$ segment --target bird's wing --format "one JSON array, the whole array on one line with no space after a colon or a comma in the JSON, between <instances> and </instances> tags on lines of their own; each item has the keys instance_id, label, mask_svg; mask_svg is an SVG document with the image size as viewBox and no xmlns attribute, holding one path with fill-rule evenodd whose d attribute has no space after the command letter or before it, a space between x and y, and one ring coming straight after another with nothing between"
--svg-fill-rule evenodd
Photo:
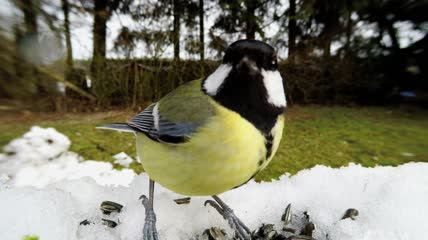
<instances>
[{"instance_id":1,"label":"bird's wing","mask_svg":"<svg viewBox=\"0 0 428 240\"><path fill-rule=\"evenodd\" d=\"M197 80L184 84L167 95L158 102L151 105L130 120L127 124L137 131L144 133L154 140L169 143L181 143L190 139L192 134L212 116L215 114L215 109L210 101L210 97L204 94L201 90L201 80Z\"/></svg>"}]
</instances>

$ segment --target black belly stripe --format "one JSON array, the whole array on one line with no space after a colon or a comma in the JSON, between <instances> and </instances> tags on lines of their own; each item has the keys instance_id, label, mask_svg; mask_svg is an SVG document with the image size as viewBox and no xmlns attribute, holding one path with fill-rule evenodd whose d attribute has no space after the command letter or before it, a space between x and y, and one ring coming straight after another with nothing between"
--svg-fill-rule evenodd
<instances>
[{"instance_id":1,"label":"black belly stripe","mask_svg":"<svg viewBox=\"0 0 428 240\"><path fill-rule=\"evenodd\" d=\"M240 187L244 185L254 178L259 172L260 170L259 168L248 180L241 184L232 188L233 189L239 188Z\"/></svg>"},{"instance_id":2,"label":"black belly stripe","mask_svg":"<svg viewBox=\"0 0 428 240\"><path fill-rule=\"evenodd\" d=\"M271 157L272 153L273 140L273 136L270 132L269 134L265 136L265 142L266 154L265 159L267 160Z\"/></svg>"},{"instance_id":3,"label":"black belly stripe","mask_svg":"<svg viewBox=\"0 0 428 240\"><path fill-rule=\"evenodd\" d=\"M252 179L260 172L261 168L260 168L262 164L270 158L272 154L273 139L273 135L270 133L269 135L265 136L265 142L266 154L264 159L260 159L258 162L258 168L256 171L248 180L241 184L233 188L234 189L239 187L247 183Z\"/></svg>"},{"instance_id":4,"label":"black belly stripe","mask_svg":"<svg viewBox=\"0 0 428 240\"><path fill-rule=\"evenodd\" d=\"M273 137L272 133L268 133L270 134L264 135L265 140L265 144L266 152L265 158L260 159L258 162L258 167L254 174L246 181L239 185L232 188L233 189L235 189L244 185L250 181L252 179L262 170L261 167L263 164L265 162L270 158L272 154L273 140L274 140Z\"/></svg>"}]
</instances>

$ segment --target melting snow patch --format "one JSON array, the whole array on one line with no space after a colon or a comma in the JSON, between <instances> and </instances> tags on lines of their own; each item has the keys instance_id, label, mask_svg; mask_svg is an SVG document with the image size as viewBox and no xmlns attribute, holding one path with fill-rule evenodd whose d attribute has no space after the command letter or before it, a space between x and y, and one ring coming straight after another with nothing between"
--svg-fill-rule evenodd
<instances>
[{"instance_id":1,"label":"melting snow patch","mask_svg":"<svg viewBox=\"0 0 428 240\"><path fill-rule=\"evenodd\" d=\"M0 171L9 174L13 174L25 165L30 165L34 166L41 165L59 156L61 153L66 152L70 145L69 139L65 136L52 128L48 128L44 129L36 126L33 126L30 131L26 133L20 138L13 140L7 145L3 149L6 154L2 154L0 157Z\"/></svg>"},{"instance_id":2,"label":"melting snow patch","mask_svg":"<svg viewBox=\"0 0 428 240\"><path fill-rule=\"evenodd\" d=\"M113 156L114 160L115 159L114 163L118 164L124 167L129 167L129 164L131 164L133 160L133 159L126 154L127 153L122 152Z\"/></svg>"},{"instance_id":3,"label":"melting snow patch","mask_svg":"<svg viewBox=\"0 0 428 240\"><path fill-rule=\"evenodd\" d=\"M256 229L263 223L272 223L280 233L282 228L281 216L287 204L291 203L293 212L292 225L298 229L302 227L298 220L306 211L315 226L314 237L318 239L341 240L363 240L428 239L428 233L425 228L428 224L428 220L424 214L428 212L428 163L410 163L396 167L386 167L366 168L359 165L352 165L336 169L320 166L300 172L294 176L283 176L278 181L257 183L253 181L239 188L225 193L220 196L251 229ZM5 240L20 239L25 235L37 235L42 240L97 240L130 240L141 239L145 212L138 196L148 193L148 177L144 173L136 177L127 170L119 171L112 169L110 164L91 161L81 161L76 154L68 152L63 148L64 152L57 157L36 166L27 162L13 174L8 173L12 179L4 178L0 183L0 239ZM160 239L194 239L206 229L214 226L226 229L228 236L234 236L224 219L212 208L202 206L207 197L193 197L189 204L178 205L172 200L184 197L171 192L156 184L154 205L157 216L157 224ZM100 210L100 205L105 200L114 201L124 206L121 212L105 215ZM354 220L349 219L340 220L348 208L358 209L359 214ZM104 226L102 218L119 223L115 228ZM7 156L1 161L10 161L15 156ZM0 165L0 176L4 171L4 165ZM90 223L86 225L79 224L85 220Z\"/></svg>"},{"instance_id":4,"label":"melting snow patch","mask_svg":"<svg viewBox=\"0 0 428 240\"><path fill-rule=\"evenodd\" d=\"M402 156L411 157L415 156L415 154L407 152L403 152L402 154L401 152Z\"/></svg>"},{"instance_id":5,"label":"melting snow patch","mask_svg":"<svg viewBox=\"0 0 428 240\"><path fill-rule=\"evenodd\" d=\"M13 186L28 186L43 187L51 183L66 180L70 180L85 177L92 177L98 184L107 185L111 184L116 185L128 185L132 180L135 175L133 171L129 169L125 169L121 171L114 170L110 163L97 161L85 161L76 153L68 151L70 144L70 140L64 135L51 128L42 128L35 126L20 138L14 140L4 147L5 154L0 155L0 182L5 182L8 178Z\"/></svg>"}]
</instances>

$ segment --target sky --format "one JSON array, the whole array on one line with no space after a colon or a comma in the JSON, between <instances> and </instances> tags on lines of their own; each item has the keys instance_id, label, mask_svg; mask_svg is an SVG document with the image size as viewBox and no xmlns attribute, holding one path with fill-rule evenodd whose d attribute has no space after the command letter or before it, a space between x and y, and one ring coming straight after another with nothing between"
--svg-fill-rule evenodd
<instances>
[{"instance_id":1,"label":"sky","mask_svg":"<svg viewBox=\"0 0 428 240\"><path fill-rule=\"evenodd\" d=\"M92 29L93 19L91 15L87 14L76 14L72 13L70 16L73 53L74 59L87 59L91 57L92 53ZM136 29L141 24L134 21L128 16L114 14L107 23L107 56L114 58L121 56L113 51L113 42L123 25L131 29ZM22 19L22 15L19 10L14 7L10 0L0 0L0 18L1 22L0 26L10 31L13 24ZM401 22L396 24L401 47L405 47L424 36L422 32L413 30L410 23ZM367 37L375 35L375 25L359 24L355 32ZM205 39L209 42L208 31L213 24L219 12L214 10L212 15L205 17ZM278 29L278 25L272 24L265 29L267 37L274 35ZM133 54L134 57L144 57L144 46L139 44ZM173 51L171 45L164 54L163 57L172 57ZM339 48L341 44L334 43L332 47L332 52ZM186 58L192 57L181 50L181 57ZM206 54L208 57L213 56L213 53L206 48ZM390 41L387 36L383 40L386 45L389 45ZM282 8L286 9L288 1L282 0L283 4ZM58 6L60 6L60 0L52 1ZM57 12L57 16L61 19L63 18L61 12ZM47 35L53 35L48 31L41 33ZM48 9L52 12L59 11L59 9ZM42 26L41 29L48 29L47 26ZM283 55L287 55L286 51ZM52 44L45 44L49 46ZM185 30L182 26L184 32ZM184 47L182 43L182 48Z\"/></svg>"}]
</instances>

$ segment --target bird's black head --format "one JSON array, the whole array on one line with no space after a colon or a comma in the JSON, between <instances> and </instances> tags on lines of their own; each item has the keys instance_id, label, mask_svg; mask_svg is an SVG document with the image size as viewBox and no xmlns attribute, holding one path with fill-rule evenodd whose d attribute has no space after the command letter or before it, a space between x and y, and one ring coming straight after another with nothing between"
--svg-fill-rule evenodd
<instances>
[{"instance_id":1,"label":"bird's black head","mask_svg":"<svg viewBox=\"0 0 428 240\"><path fill-rule=\"evenodd\" d=\"M227 49L223 58L223 64L229 64L233 66L238 66L247 61L247 64L254 64L257 68L266 70L270 70L274 71L277 70L278 65L277 60L277 56L275 51L273 47L264 42L256 40L240 40L231 44Z\"/></svg>"},{"instance_id":2,"label":"bird's black head","mask_svg":"<svg viewBox=\"0 0 428 240\"><path fill-rule=\"evenodd\" d=\"M256 126L260 130L265 133L269 132L273 126L279 114L283 112L286 106L286 102L281 75L277 70L278 65L276 52L271 46L266 43L255 40L240 40L231 44L227 49L223 58L223 62L218 69L204 80L202 86L204 92L212 97L220 104L238 113Z\"/></svg>"}]
</instances>

